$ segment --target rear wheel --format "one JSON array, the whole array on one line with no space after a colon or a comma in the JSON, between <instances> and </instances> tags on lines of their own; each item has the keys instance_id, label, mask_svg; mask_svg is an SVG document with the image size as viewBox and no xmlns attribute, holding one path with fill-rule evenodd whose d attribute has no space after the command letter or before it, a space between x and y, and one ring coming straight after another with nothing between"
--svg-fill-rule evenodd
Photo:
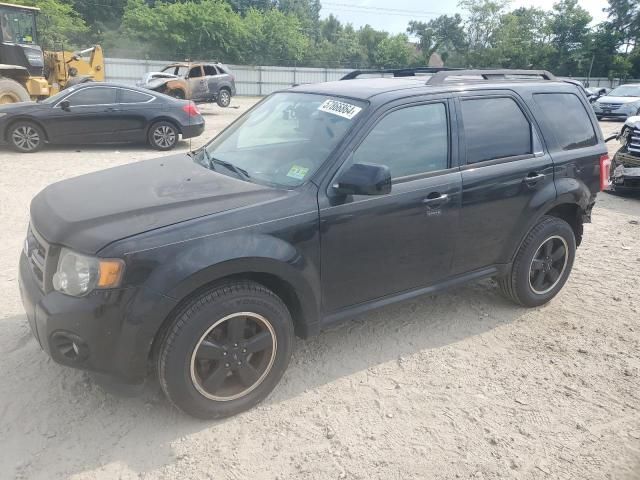
<instances>
[{"instance_id":1,"label":"rear wheel","mask_svg":"<svg viewBox=\"0 0 640 480\"><path fill-rule=\"evenodd\" d=\"M202 418L217 418L229 416L251 408L267 396L279 381L289 362L293 344L293 324L287 308L275 294L258 283L240 281L219 286L193 299L176 317L166 332L160 347L157 370L160 383L169 400L180 409L191 415Z\"/></svg>"},{"instance_id":2,"label":"rear wheel","mask_svg":"<svg viewBox=\"0 0 640 480\"><path fill-rule=\"evenodd\" d=\"M548 302L561 290L569 276L575 256L576 244L574 232L568 223L557 217L545 216L529 233L520 247L513 264L510 273L498 280L501 290L506 297L523 306L532 307L538 306Z\"/></svg>"},{"instance_id":3,"label":"rear wheel","mask_svg":"<svg viewBox=\"0 0 640 480\"><path fill-rule=\"evenodd\" d=\"M11 79L5 78L0 78L0 104L7 104L30 101L30 96L27 90L19 83Z\"/></svg>"},{"instance_id":4,"label":"rear wheel","mask_svg":"<svg viewBox=\"0 0 640 480\"><path fill-rule=\"evenodd\" d=\"M43 147L45 136L43 130L37 125L31 122L25 121L19 121L14 123L8 128L6 136L12 148L18 152L27 153L32 153L38 151Z\"/></svg>"},{"instance_id":5,"label":"rear wheel","mask_svg":"<svg viewBox=\"0 0 640 480\"><path fill-rule=\"evenodd\" d=\"M230 91L226 88L222 88L219 93L217 99L217 104L221 107L225 108L229 106L231 101L231 95Z\"/></svg>"},{"instance_id":6,"label":"rear wheel","mask_svg":"<svg viewBox=\"0 0 640 480\"><path fill-rule=\"evenodd\" d=\"M163 121L153 124L149 130L148 139L149 144L155 149L163 151L174 149L179 139L179 133L176 127L172 123Z\"/></svg>"}]
</instances>

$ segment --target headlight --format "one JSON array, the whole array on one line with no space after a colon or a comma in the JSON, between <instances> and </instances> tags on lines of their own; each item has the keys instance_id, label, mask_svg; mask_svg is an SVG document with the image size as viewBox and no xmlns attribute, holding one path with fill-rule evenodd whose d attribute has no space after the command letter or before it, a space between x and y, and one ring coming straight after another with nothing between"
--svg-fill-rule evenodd
<instances>
[{"instance_id":1,"label":"headlight","mask_svg":"<svg viewBox=\"0 0 640 480\"><path fill-rule=\"evenodd\" d=\"M631 102L624 105L623 105L622 109L626 112L630 112L631 114L635 114L640 108L640 101L634 101L636 102Z\"/></svg>"},{"instance_id":2,"label":"headlight","mask_svg":"<svg viewBox=\"0 0 640 480\"><path fill-rule=\"evenodd\" d=\"M105 259L87 256L63 248L60 254L57 270L52 279L54 289L71 296L83 296L96 289L105 289L119 287L124 270L124 262L119 259Z\"/></svg>"}]
</instances>

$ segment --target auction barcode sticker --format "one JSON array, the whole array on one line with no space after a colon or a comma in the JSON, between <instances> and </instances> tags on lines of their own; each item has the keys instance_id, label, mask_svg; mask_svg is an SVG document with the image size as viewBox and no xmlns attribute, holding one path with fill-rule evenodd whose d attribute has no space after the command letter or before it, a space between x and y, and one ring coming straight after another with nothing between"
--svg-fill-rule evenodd
<instances>
[{"instance_id":1,"label":"auction barcode sticker","mask_svg":"<svg viewBox=\"0 0 640 480\"><path fill-rule=\"evenodd\" d=\"M363 108L347 103L334 100L328 99L319 106L318 110L340 116L344 118L351 119L355 117Z\"/></svg>"}]
</instances>

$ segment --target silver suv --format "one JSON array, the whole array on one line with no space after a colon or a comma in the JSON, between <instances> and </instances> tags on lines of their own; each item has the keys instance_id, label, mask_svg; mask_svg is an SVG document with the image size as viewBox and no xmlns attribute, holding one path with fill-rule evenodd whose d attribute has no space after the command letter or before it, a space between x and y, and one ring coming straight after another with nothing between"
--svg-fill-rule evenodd
<instances>
[{"instance_id":1,"label":"silver suv","mask_svg":"<svg viewBox=\"0 0 640 480\"><path fill-rule=\"evenodd\" d=\"M235 78L228 67L220 63L176 63L165 66L161 71L147 73L138 84L138 86L179 98L187 99L199 102L217 102L220 107L228 107L232 98L236 93Z\"/></svg>"}]
</instances>

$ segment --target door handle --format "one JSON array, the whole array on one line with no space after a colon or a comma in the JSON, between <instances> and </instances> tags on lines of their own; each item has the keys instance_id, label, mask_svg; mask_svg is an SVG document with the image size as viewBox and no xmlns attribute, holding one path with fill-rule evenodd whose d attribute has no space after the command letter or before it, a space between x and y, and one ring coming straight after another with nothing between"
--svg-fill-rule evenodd
<instances>
[{"instance_id":1,"label":"door handle","mask_svg":"<svg viewBox=\"0 0 640 480\"><path fill-rule=\"evenodd\" d=\"M546 177L546 174L544 174L536 172L531 172L523 179L526 184L530 186L534 186L540 181Z\"/></svg>"},{"instance_id":2,"label":"door handle","mask_svg":"<svg viewBox=\"0 0 640 480\"><path fill-rule=\"evenodd\" d=\"M447 194L442 194L438 192L432 192L421 202L429 208L437 208L447 203L450 199Z\"/></svg>"},{"instance_id":3,"label":"door handle","mask_svg":"<svg viewBox=\"0 0 640 480\"><path fill-rule=\"evenodd\" d=\"M120 109L112 107L109 107L104 110L107 112L115 112L120 111Z\"/></svg>"}]
</instances>

